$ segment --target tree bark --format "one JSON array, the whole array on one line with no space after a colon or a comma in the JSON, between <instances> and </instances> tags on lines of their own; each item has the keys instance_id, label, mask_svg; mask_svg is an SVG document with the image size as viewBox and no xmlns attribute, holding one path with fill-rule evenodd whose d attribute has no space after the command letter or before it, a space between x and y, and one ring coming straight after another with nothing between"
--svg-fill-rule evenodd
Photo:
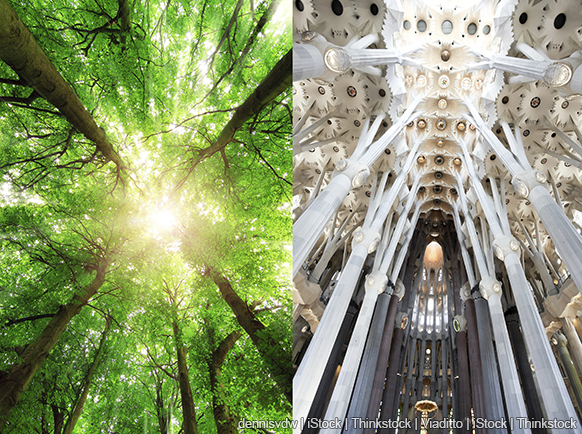
<instances>
[{"instance_id":1,"label":"tree bark","mask_svg":"<svg viewBox=\"0 0 582 434\"><path fill-rule=\"evenodd\" d=\"M65 415L65 412L60 409L57 405L51 405L52 410L53 414L54 426L54 434L61 434L62 432Z\"/></svg>"},{"instance_id":2,"label":"tree bark","mask_svg":"<svg viewBox=\"0 0 582 434\"><path fill-rule=\"evenodd\" d=\"M105 350L105 342L110 326L110 319L108 316L106 323L97 351L85 379L81 394L76 403L74 409L66 423L63 434L72 434L73 430L81 415L92 383L95 372L101 361Z\"/></svg>"},{"instance_id":3,"label":"tree bark","mask_svg":"<svg viewBox=\"0 0 582 434\"><path fill-rule=\"evenodd\" d=\"M233 331L223 340L212 354L212 360L209 365L210 381L213 398L213 412L218 434L238 434L238 417L230 412L229 408L225 401L225 397L223 392L224 386L219 379L221 372L221 367L225 360L228 353L242 334L237 331Z\"/></svg>"},{"instance_id":4,"label":"tree bark","mask_svg":"<svg viewBox=\"0 0 582 434\"><path fill-rule=\"evenodd\" d=\"M236 109L234 115L223 129L212 145L198 152L198 156L197 163L226 147L238 129L260 112L279 95L292 85L292 50L289 50L275 66L243 104Z\"/></svg>"},{"instance_id":5,"label":"tree bark","mask_svg":"<svg viewBox=\"0 0 582 434\"><path fill-rule=\"evenodd\" d=\"M174 337L176 345L178 366L178 377L180 389L183 414L183 426L184 434L198 434L195 408L191 389L189 379L187 363L187 351L182 342L180 329L175 319L173 322Z\"/></svg>"},{"instance_id":6,"label":"tree bark","mask_svg":"<svg viewBox=\"0 0 582 434\"><path fill-rule=\"evenodd\" d=\"M169 422L167 409L165 408L162 394L163 382L159 381L156 388L156 406L158 421L160 429L160 434L168 434Z\"/></svg>"},{"instance_id":7,"label":"tree bark","mask_svg":"<svg viewBox=\"0 0 582 434\"><path fill-rule=\"evenodd\" d=\"M118 0L119 12L118 12L120 24L120 42L124 47L126 43L126 36L130 29L130 24L131 8L129 0Z\"/></svg>"},{"instance_id":8,"label":"tree bark","mask_svg":"<svg viewBox=\"0 0 582 434\"><path fill-rule=\"evenodd\" d=\"M292 372L291 357L286 355L285 351L281 347L268 333L264 324L260 322L246 304L233 289L227 278L223 276L220 272L207 266L208 272L218 287L223 298L230 307L234 314L238 322L247 333L253 342L272 374L274 379L281 388L290 403L292 403Z\"/></svg>"},{"instance_id":9,"label":"tree bark","mask_svg":"<svg viewBox=\"0 0 582 434\"><path fill-rule=\"evenodd\" d=\"M10 372L0 377L0 433L4 430L10 414L13 409L26 389L30 381L43 365L62 334L73 317L79 313L83 307L99 289L103 285L109 264L108 260L103 260L92 283L82 291L74 295L71 303L61 306L57 314L53 317L40 335L29 345L21 356L22 362L13 366Z\"/></svg>"},{"instance_id":10,"label":"tree bark","mask_svg":"<svg viewBox=\"0 0 582 434\"><path fill-rule=\"evenodd\" d=\"M107 160L115 163L120 171L125 165L121 158L113 148L102 128L98 127L93 117L86 109L71 87L59 73L34 38L32 34L20 19L7 0L0 0L0 58L40 95L59 110L72 125L76 128L89 140L95 143L96 147Z\"/></svg>"}]
</instances>

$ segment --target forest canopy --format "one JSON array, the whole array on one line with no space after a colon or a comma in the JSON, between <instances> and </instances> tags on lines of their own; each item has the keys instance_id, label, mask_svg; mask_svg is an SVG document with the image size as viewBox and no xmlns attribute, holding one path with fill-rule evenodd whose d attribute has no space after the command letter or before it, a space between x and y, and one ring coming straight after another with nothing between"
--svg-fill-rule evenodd
<instances>
[{"instance_id":1,"label":"forest canopy","mask_svg":"<svg viewBox=\"0 0 582 434\"><path fill-rule=\"evenodd\" d=\"M0 433L236 433L239 420L283 420L291 418L291 296L289 276L291 263L291 51L291 7L280 1L170 1L88 0L76 1L0 0L0 333Z\"/></svg>"}]
</instances>

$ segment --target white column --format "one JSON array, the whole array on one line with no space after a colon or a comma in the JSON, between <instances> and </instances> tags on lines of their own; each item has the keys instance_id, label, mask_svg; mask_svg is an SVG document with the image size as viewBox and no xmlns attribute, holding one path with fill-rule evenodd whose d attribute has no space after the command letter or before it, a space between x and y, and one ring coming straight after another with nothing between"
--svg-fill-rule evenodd
<instances>
[{"instance_id":1,"label":"white column","mask_svg":"<svg viewBox=\"0 0 582 434\"><path fill-rule=\"evenodd\" d=\"M577 372L579 376L582 375L582 344L573 324L571 318L565 317L567 318L561 318L560 320L562 324L562 329L564 332L569 343L570 349L570 353Z\"/></svg>"},{"instance_id":2,"label":"white column","mask_svg":"<svg viewBox=\"0 0 582 434\"><path fill-rule=\"evenodd\" d=\"M307 417L309 411L321 380L323 373L343 320L366 258L379 239L379 235L368 230L359 231L363 236L354 239L352 245L352 252L343 270L340 278L315 334L294 378L293 384L294 408L294 419L300 420Z\"/></svg>"},{"instance_id":3,"label":"white column","mask_svg":"<svg viewBox=\"0 0 582 434\"><path fill-rule=\"evenodd\" d=\"M358 315L357 321L352 334L346 354L342 363L340 373L334 388L332 396L325 415L324 420L329 421L344 418L347 411L360 364L361 359L378 295L385 290L388 279L386 274L378 271L369 275L366 280L366 291L364 299ZM339 427L334 429L321 429L319 433L338 434L344 429Z\"/></svg>"},{"instance_id":4,"label":"white column","mask_svg":"<svg viewBox=\"0 0 582 434\"><path fill-rule=\"evenodd\" d=\"M352 187L354 180L358 181L357 185L366 181L370 171L364 166L356 162L349 160L340 160L348 163L342 163L345 167L339 166L344 170L340 171L336 170L333 178L323 191L319 194L315 201L307 208L294 225L293 242L293 276L298 272L324 229L341 204ZM359 173L363 174L355 178ZM360 181L361 177L366 179Z\"/></svg>"},{"instance_id":5,"label":"white column","mask_svg":"<svg viewBox=\"0 0 582 434\"><path fill-rule=\"evenodd\" d=\"M505 321L504 314L500 299L501 291L501 284L492 277L486 276L480 283L480 291L483 297L487 300L490 311L492 328L494 333L499 365L499 370L501 374L507 410L508 417L513 419L517 422L517 418L527 418L527 413L521 388L507 328ZM514 422L513 433L531 433L530 429L520 428L519 424Z\"/></svg>"},{"instance_id":6,"label":"white column","mask_svg":"<svg viewBox=\"0 0 582 434\"><path fill-rule=\"evenodd\" d=\"M582 238L572 223L550 194L545 185L537 183L526 196L530 201L536 211L572 277L579 291L582 291Z\"/></svg>"},{"instance_id":7,"label":"white column","mask_svg":"<svg viewBox=\"0 0 582 434\"><path fill-rule=\"evenodd\" d=\"M495 244L503 251L505 265L522 325L523 335L535 368L542 398L548 419L569 420L573 417L577 420L575 410L561 375L555 358L550 346L542 321L535 304L532 293L529 288L518 254L509 245L508 237L504 240L500 240L496 237ZM553 429L553 433L582 433L579 426L575 429Z\"/></svg>"},{"instance_id":8,"label":"white column","mask_svg":"<svg viewBox=\"0 0 582 434\"><path fill-rule=\"evenodd\" d=\"M293 81L296 81L309 78L322 76L326 71L323 55L318 48L309 44L293 44Z\"/></svg>"}]
</instances>

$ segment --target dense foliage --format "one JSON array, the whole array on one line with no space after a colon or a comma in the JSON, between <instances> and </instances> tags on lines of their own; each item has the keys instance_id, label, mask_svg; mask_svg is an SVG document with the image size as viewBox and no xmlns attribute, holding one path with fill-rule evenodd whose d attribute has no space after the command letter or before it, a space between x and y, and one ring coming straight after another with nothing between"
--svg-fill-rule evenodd
<instances>
[{"instance_id":1,"label":"dense foliage","mask_svg":"<svg viewBox=\"0 0 582 434\"><path fill-rule=\"evenodd\" d=\"M290 419L290 241L291 161L289 91L285 89L268 98L257 90L290 50L290 9L276 1L249 2L197 0L129 2L125 0L9 1L61 77L68 83L113 147L115 159L72 124L69 117L21 73L0 61L0 358L0 433L144 433L235 432L238 420ZM24 392L7 392L7 385L36 363L40 365L23 387ZM187 416L184 378L189 386L194 415ZM236 109L251 101L256 110L242 114ZM7 49L0 29L0 53ZM290 82L290 78L279 73L278 82ZM63 325L55 325L58 318L68 318Z\"/></svg>"}]
</instances>

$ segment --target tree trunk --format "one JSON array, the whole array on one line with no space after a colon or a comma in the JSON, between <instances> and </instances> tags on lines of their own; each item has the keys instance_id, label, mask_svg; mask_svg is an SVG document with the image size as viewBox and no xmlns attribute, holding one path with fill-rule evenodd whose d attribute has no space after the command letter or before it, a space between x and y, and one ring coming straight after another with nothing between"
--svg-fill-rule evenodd
<instances>
[{"instance_id":1,"label":"tree trunk","mask_svg":"<svg viewBox=\"0 0 582 434\"><path fill-rule=\"evenodd\" d=\"M167 410L164 405L164 402L162 394L163 382L159 381L157 385L156 390L156 406L158 421L160 429L160 434L168 434L168 429L169 425L168 414Z\"/></svg>"},{"instance_id":2,"label":"tree trunk","mask_svg":"<svg viewBox=\"0 0 582 434\"><path fill-rule=\"evenodd\" d=\"M212 352L212 360L209 365L210 381L213 398L213 412L218 434L238 434L238 417L232 414L226 402L223 390L224 386L220 381L221 367L225 360L228 353L242 334L237 331L233 331L220 343L217 349Z\"/></svg>"},{"instance_id":3,"label":"tree trunk","mask_svg":"<svg viewBox=\"0 0 582 434\"><path fill-rule=\"evenodd\" d=\"M226 277L216 270L207 266L207 270L217 286L219 287L220 293L235 315L238 322L247 333L255 345L272 374L274 379L281 388L290 403L292 403L292 372L291 357L287 355L283 349L268 333L265 326L257 319L255 315L233 289Z\"/></svg>"},{"instance_id":4,"label":"tree trunk","mask_svg":"<svg viewBox=\"0 0 582 434\"><path fill-rule=\"evenodd\" d=\"M62 410L56 405L51 405L52 410L53 414L54 426L54 434L61 434L62 432L65 415L64 411L60 411Z\"/></svg>"},{"instance_id":5,"label":"tree trunk","mask_svg":"<svg viewBox=\"0 0 582 434\"><path fill-rule=\"evenodd\" d=\"M102 128L98 127L92 116L86 109L71 87L58 72L34 38L32 34L20 19L7 0L0 0L0 54L0 58L40 95L59 110L72 125L77 129L89 140L95 143L96 147L107 160L115 163L119 170L124 167L123 161L113 148Z\"/></svg>"},{"instance_id":6,"label":"tree trunk","mask_svg":"<svg viewBox=\"0 0 582 434\"><path fill-rule=\"evenodd\" d=\"M275 66L243 104L236 109L234 115L223 129L214 143L206 149L199 150L197 163L225 148L232 138L237 130L241 128L244 124L258 114L279 95L292 85L292 50L289 51Z\"/></svg>"},{"instance_id":7,"label":"tree trunk","mask_svg":"<svg viewBox=\"0 0 582 434\"><path fill-rule=\"evenodd\" d=\"M197 422L195 408L191 389L189 379L187 363L187 354L186 347L183 345L181 337L181 332L175 319L173 323L174 336L176 345L178 365L178 377L180 389L183 414L183 426L184 434L197 434Z\"/></svg>"},{"instance_id":8,"label":"tree trunk","mask_svg":"<svg viewBox=\"0 0 582 434\"><path fill-rule=\"evenodd\" d=\"M109 316L106 320L105 328L102 335L97 351L85 379L81 394L78 399L73 411L66 423L63 434L72 434L74 428L82 413L95 372L101 361L105 348L105 342L110 326L110 320Z\"/></svg>"},{"instance_id":9,"label":"tree trunk","mask_svg":"<svg viewBox=\"0 0 582 434\"><path fill-rule=\"evenodd\" d=\"M10 372L0 377L0 433L3 431L13 408L17 405L21 396L26 389L30 381L42 366L68 325L72 318L79 313L81 309L99 289L105 281L106 271L109 265L108 261L104 260L97 272L95 279L84 291L74 295L71 303L61 306L57 314L53 317L40 335L29 345L21 356L22 362L13 366Z\"/></svg>"},{"instance_id":10,"label":"tree trunk","mask_svg":"<svg viewBox=\"0 0 582 434\"><path fill-rule=\"evenodd\" d=\"M118 12L120 24L120 42L124 47L126 43L126 36L130 29L130 24L131 8L129 0L118 0L119 12Z\"/></svg>"}]
</instances>

